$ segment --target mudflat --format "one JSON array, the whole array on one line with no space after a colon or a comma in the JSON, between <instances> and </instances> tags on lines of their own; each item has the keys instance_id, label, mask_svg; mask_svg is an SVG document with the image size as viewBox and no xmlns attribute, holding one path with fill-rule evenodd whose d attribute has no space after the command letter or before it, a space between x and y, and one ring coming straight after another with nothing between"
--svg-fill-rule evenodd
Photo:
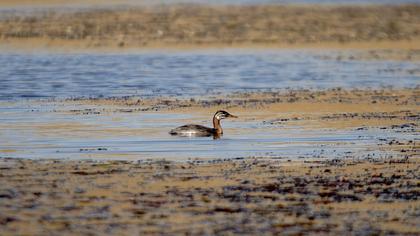
<instances>
[{"instance_id":1,"label":"mudflat","mask_svg":"<svg viewBox=\"0 0 420 236\"><path fill-rule=\"evenodd\" d=\"M79 161L0 159L0 230L3 235L37 235L54 234L67 235L82 234L103 235L112 234L121 235L144 234L154 235L163 234L238 234L243 235L268 234L291 234L328 235L347 234L418 235L419 191L419 158L368 160L337 160L304 162L238 158L231 160L194 161L179 163L161 160L133 162L115 161Z\"/></svg>"}]
</instances>

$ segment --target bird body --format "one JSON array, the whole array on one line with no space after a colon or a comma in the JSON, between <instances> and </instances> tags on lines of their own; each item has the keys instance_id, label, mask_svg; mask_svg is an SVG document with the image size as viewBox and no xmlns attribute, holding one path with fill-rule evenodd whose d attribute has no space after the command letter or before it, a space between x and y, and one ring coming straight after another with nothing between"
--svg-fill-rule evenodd
<instances>
[{"instance_id":1,"label":"bird body","mask_svg":"<svg viewBox=\"0 0 420 236\"><path fill-rule=\"evenodd\" d=\"M207 137L212 136L216 138L218 138L223 134L223 130L221 126L220 121L221 119L230 118L237 118L237 116L232 115L226 111L218 110L213 117L213 124L214 128L212 128L200 125L192 124L183 125L171 130L169 134L173 135L184 136L188 136Z\"/></svg>"},{"instance_id":2,"label":"bird body","mask_svg":"<svg viewBox=\"0 0 420 236\"><path fill-rule=\"evenodd\" d=\"M192 124L186 124L188 125L184 125L171 130L169 133L172 135L189 136L200 136L205 137L213 135L217 133L217 131L216 129L200 125Z\"/></svg>"}]
</instances>

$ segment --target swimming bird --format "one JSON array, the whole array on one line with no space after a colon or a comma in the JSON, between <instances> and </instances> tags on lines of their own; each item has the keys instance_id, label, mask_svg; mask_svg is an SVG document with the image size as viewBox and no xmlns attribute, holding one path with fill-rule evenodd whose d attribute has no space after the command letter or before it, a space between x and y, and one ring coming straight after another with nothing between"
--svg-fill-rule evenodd
<instances>
[{"instance_id":1,"label":"swimming bird","mask_svg":"<svg viewBox=\"0 0 420 236\"><path fill-rule=\"evenodd\" d=\"M238 118L238 117L227 112L222 110L219 110L214 114L213 119L213 128L208 127L200 125L193 124L189 124L181 126L171 130L169 134L173 135L184 136L190 136L207 137L212 136L215 138L220 138L220 137L223 133L223 129L222 129L220 121L223 119L230 118Z\"/></svg>"}]
</instances>

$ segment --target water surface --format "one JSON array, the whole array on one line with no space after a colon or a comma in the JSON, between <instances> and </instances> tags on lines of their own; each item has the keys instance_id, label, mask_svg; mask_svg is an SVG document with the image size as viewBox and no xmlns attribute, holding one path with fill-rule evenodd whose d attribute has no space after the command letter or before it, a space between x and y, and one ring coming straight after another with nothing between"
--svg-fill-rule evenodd
<instances>
[{"instance_id":1,"label":"water surface","mask_svg":"<svg viewBox=\"0 0 420 236\"><path fill-rule=\"evenodd\" d=\"M290 159L376 157L388 157L397 154L388 151L378 150L377 146L384 139L413 140L418 138L415 133L404 133L388 129L339 129L319 128L310 124L292 125L274 125L253 119L252 115L242 114L242 119L234 120L224 120L223 125L225 133L221 139L215 140L211 137L185 137L169 136L168 131L176 126L188 123L196 123L204 125L211 125L210 117L203 115L192 115L180 113L143 112L125 113L78 114L64 111L72 108L60 103L52 106L38 105L18 105L0 108L0 156L7 157L79 159L122 159L131 160L155 158L167 158L173 160L187 160L191 158L214 158L261 157Z\"/></svg>"},{"instance_id":2,"label":"water surface","mask_svg":"<svg viewBox=\"0 0 420 236\"><path fill-rule=\"evenodd\" d=\"M66 54L46 53L26 54L0 53L0 100L18 100L24 98L106 97L119 96L194 96L215 93L222 93L226 94L239 91L279 90L289 88L302 88L323 89L336 87L353 88L378 88L390 86L400 88L419 86L420 74L412 73L420 64L415 62L377 60L373 61L321 59L320 54L334 55L335 51L324 53L316 51L292 50L218 50L204 51L174 52L143 52L128 54Z\"/></svg>"},{"instance_id":3,"label":"water surface","mask_svg":"<svg viewBox=\"0 0 420 236\"><path fill-rule=\"evenodd\" d=\"M224 122L225 134L219 141L208 138L184 138L169 136L168 131L176 126L191 122L210 126L211 110L206 117L179 113L143 112L128 113L94 114L83 115L63 111L82 107L67 107L66 103L53 103L39 102L39 99L64 99L78 97L116 97L126 96L153 97L159 96L192 97L214 94L228 95L233 92L256 91L274 91L301 88L324 89L336 87L351 88L380 88L387 87L402 88L419 86L420 75L412 72L419 68L418 62L383 60L364 61L336 59L336 51L324 52L312 50L199 50L184 52L143 51L125 54L90 53L83 54L35 53L0 53L0 144L0 157L92 159L129 159L166 158L184 160L190 158L227 158L242 157L311 158L315 157L342 158L353 156L388 156L392 154L371 148L380 143L379 138L415 139L414 134L377 129L359 130L343 130L296 126L273 126L251 118Z\"/></svg>"}]
</instances>

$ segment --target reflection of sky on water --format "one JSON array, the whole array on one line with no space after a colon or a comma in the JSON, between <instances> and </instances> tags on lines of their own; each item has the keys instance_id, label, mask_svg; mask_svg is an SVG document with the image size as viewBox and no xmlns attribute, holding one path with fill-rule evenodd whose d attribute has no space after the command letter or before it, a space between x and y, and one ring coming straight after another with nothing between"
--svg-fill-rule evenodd
<instances>
[{"instance_id":1,"label":"reflection of sky on water","mask_svg":"<svg viewBox=\"0 0 420 236\"><path fill-rule=\"evenodd\" d=\"M222 139L216 140L209 138L191 138L171 136L167 133L170 129L188 122L210 125L210 118L174 113L116 113L96 115L79 115L72 113L50 111L64 109L63 104L55 106L38 105L22 103L14 106L0 108L0 157L46 158L64 158L77 159L84 158L101 159L124 159L167 158L177 160L186 160L190 158L227 158L257 156L262 157L277 157L290 159L301 158L319 158L374 157L388 157L396 153L381 151L375 146L380 142L379 138L416 139L415 133L399 133L393 130L372 129L364 130L342 130L265 124L260 121L246 120L226 120L223 124L225 133Z\"/></svg>"},{"instance_id":2,"label":"reflection of sky on water","mask_svg":"<svg viewBox=\"0 0 420 236\"><path fill-rule=\"evenodd\" d=\"M128 96L134 95L145 96L196 96L212 93L229 93L237 91L262 90L276 90L290 88L314 88L319 89L336 87L353 88L379 88L389 86L400 88L405 87L414 87L419 85L420 77L418 73L410 73L420 66L415 62L373 60L369 61L325 59L318 53L333 55L335 53L297 50L229 50L176 52L167 53L150 51L127 54L56 54L52 53L22 54L0 53L0 100L15 100L31 98L52 98Z\"/></svg>"},{"instance_id":3,"label":"reflection of sky on water","mask_svg":"<svg viewBox=\"0 0 420 236\"><path fill-rule=\"evenodd\" d=\"M76 2L69 1L68 3L61 2L59 3L44 3L9 5L0 6L0 13L5 16L9 14L18 14L22 15L27 14L31 14L35 12L42 12L46 10L63 11L63 12L76 11L94 8L92 9L115 7L120 8L124 8L136 6L161 5L174 4L201 4L224 5L250 5L273 4L279 4L284 5L293 4L297 5L302 4L339 5L363 5L367 4L369 5L376 4L387 5L410 4L420 4L420 0L214 0L210 1L206 0L159 0L154 1L140 0L120 0L116 1L112 0L103 0L99 5L97 1Z\"/></svg>"}]
</instances>

